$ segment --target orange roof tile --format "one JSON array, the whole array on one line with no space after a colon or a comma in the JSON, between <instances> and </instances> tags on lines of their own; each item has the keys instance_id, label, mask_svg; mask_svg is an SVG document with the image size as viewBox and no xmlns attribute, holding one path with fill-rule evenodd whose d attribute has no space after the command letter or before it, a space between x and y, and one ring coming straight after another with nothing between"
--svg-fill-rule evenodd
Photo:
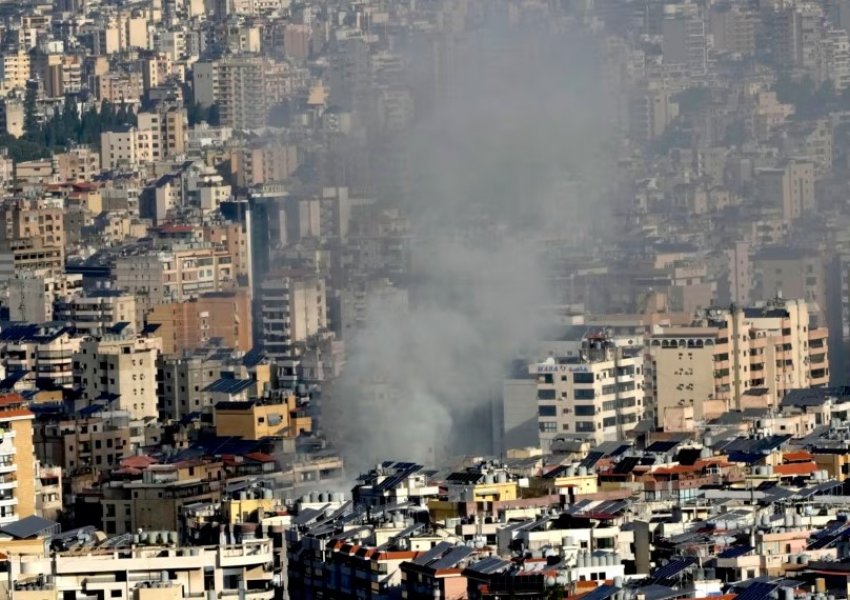
<instances>
[{"instance_id":1,"label":"orange roof tile","mask_svg":"<svg viewBox=\"0 0 850 600\"><path fill-rule=\"evenodd\" d=\"M785 476L808 475L818 470L817 465L813 462L800 462L796 463L778 465L773 467L773 472L776 474Z\"/></svg>"},{"instance_id":2,"label":"orange roof tile","mask_svg":"<svg viewBox=\"0 0 850 600\"><path fill-rule=\"evenodd\" d=\"M787 452L783 453L783 458L784 462L788 463L793 462L813 461L813 455L807 451L803 450L799 450L797 451Z\"/></svg>"}]
</instances>

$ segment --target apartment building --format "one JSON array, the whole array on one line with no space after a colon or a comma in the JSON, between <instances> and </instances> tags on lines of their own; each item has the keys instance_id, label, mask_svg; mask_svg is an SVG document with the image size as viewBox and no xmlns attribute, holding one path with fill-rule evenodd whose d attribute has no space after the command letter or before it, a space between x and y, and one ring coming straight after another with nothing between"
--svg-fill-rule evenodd
<instances>
[{"instance_id":1,"label":"apartment building","mask_svg":"<svg viewBox=\"0 0 850 600\"><path fill-rule=\"evenodd\" d=\"M178 546L172 530L143 534L145 541L136 544L91 546L82 551L74 550L48 555L19 554L11 557L7 584L12 598L31 600L37 598L66 598L84 591L86 595L123 600L178 600L213 596L217 598L244 597L253 600L274 600L277 592L272 583L274 572L275 554L273 541L269 538L242 541L238 544L224 544L212 546Z\"/></svg>"},{"instance_id":2,"label":"apartment building","mask_svg":"<svg viewBox=\"0 0 850 600\"><path fill-rule=\"evenodd\" d=\"M64 268L64 250L61 246L45 245L40 237L0 242L0 279L5 280L20 274L37 270L44 270L59 272Z\"/></svg>"},{"instance_id":3,"label":"apartment building","mask_svg":"<svg viewBox=\"0 0 850 600\"><path fill-rule=\"evenodd\" d=\"M18 519L36 514L36 461L34 452L32 423L34 416L26 406L24 399L19 394L5 394L0 397L0 525L5 525Z\"/></svg>"},{"instance_id":4,"label":"apartment building","mask_svg":"<svg viewBox=\"0 0 850 600\"><path fill-rule=\"evenodd\" d=\"M765 246L752 255L752 300L762 302L769 301L779 295L789 298L800 298L807 302L812 323L820 326L827 325L827 310L830 305L828 297L827 260L821 253L787 246Z\"/></svg>"},{"instance_id":5,"label":"apartment building","mask_svg":"<svg viewBox=\"0 0 850 600\"><path fill-rule=\"evenodd\" d=\"M144 320L144 315L156 305L167 302L183 302L209 292L218 292L230 289L235 285L234 257L226 250L203 244L174 244L170 250L164 250L158 253L145 253L117 258L113 271L113 280L115 287L137 296L137 308L141 315L140 321Z\"/></svg>"},{"instance_id":6,"label":"apartment building","mask_svg":"<svg viewBox=\"0 0 850 600\"><path fill-rule=\"evenodd\" d=\"M259 440L271 437L293 438L312 431L312 421L306 411L301 407L295 395L290 394L282 398L267 401L251 400L241 402L223 402L216 404L214 412L214 421L217 435L223 437L235 436L247 440Z\"/></svg>"},{"instance_id":7,"label":"apartment building","mask_svg":"<svg viewBox=\"0 0 850 600\"><path fill-rule=\"evenodd\" d=\"M159 378L159 386L158 395L161 400L159 411L163 418L178 420L193 413L211 412L213 408L205 391L208 386L219 379L221 371L231 355L226 352L200 352L191 356L176 356L165 352L160 357L158 366Z\"/></svg>"},{"instance_id":8,"label":"apartment building","mask_svg":"<svg viewBox=\"0 0 850 600\"><path fill-rule=\"evenodd\" d=\"M5 363L7 375L17 373L24 379L19 382L24 387L34 388L36 379L48 381L54 385L69 388L74 385L74 353L79 350L82 339L63 324L47 323L43 324L10 324L0 329L0 357Z\"/></svg>"},{"instance_id":9,"label":"apartment building","mask_svg":"<svg viewBox=\"0 0 850 600\"><path fill-rule=\"evenodd\" d=\"M63 211L61 206L40 200L17 199L4 202L0 210L0 217L5 225L0 228L0 242L11 242L27 240L33 240L36 244L40 242L43 247L53 247L58 248L64 252L65 241L63 219Z\"/></svg>"},{"instance_id":10,"label":"apartment building","mask_svg":"<svg viewBox=\"0 0 850 600\"><path fill-rule=\"evenodd\" d=\"M139 73L130 73L109 72L95 76L95 87L99 101L107 101L116 104L120 104L137 105L142 94L142 79Z\"/></svg>"},{"instance_id":11,"label":"apartment building","mask_svg":"<svg viewBox=\"0 0 850 600\"><path fill-rule=\"evenodd\" d=\"M765 168L757 170L756 177L759 201L766 207L774 207L779 209L784 219L793 221L809 213L816 208L814 183L815 179L814 165L811 161L801 160L791 160L776 168Z\"/></svg>"},{"instance_id":12,"label":"apartment building","mask_svg":"<svg viewBox=\"0 0 850 600\"><path fill-rule=\"evenodd\" d=\"M251 187L268 183L273 183L287 181L299 166L298 151L296 145L278 144L268 144L256 145L252 144L248 146L232 149L230 159L230 170L234 175L238 186Z\"/></svg>"},{"instance_id":13,"label":"apartment building","mask_svg":"<svg viewBox=\"0 0 850 600\"><path fill-rule=\"evenodd\" d=\"M193 67L193 78L196 101L203 106L219 105L222 125L240 130L250 130L265 127L269 107L282 100L285 87L279 84L285 73L282 66L264 57L248 56L234 56L211 62L197 62Z\"/></svg>"},{"instance_id":14,"label":"apartment building","mask_svg":"<svg viewBox=\"0 0 850 600\"><path fill-rule=\"evenodd\" d=\"M103 169L109 171L121 169L134 169L139 163L140 159L139 155L140 139L137 127L127 126L101 133L101 164Z\"/></svg>"},{"instance_id":15,"label":"apartment building","mask_svg":"<svg viewBox=\"0 0 850 600\"><path fill-rule=\"evenodd\" d=\"M131 419L127 411L102 411L97 414L71 419L39 419L34 426L34 442L36 455L42 463L60 466L68 474L88 469L107 471L118 466L123 458L133 453L135 449L145 445L144 424L140 421Z\"/></svg>"},{"instance_id":16,"label":"apartment building","mask_svg":"<svg viewBox=\"0 0 850 600\"><path fill-rule=\"evenodd\" d=\"M88 291L65 302L57 303L56 308L56 319L69 323L79 332L94 336L102 336L119 324L124 323L132 324L138 332L136 304L136 297L119 290L101 288Z\"/></svg>"},{"instance_id":17,"label":"apartment building","mask_svg":"<svg viewBox=\"0 0 850 600\"><path fill-rule=\"evenodd\" d=\"M23 49L18 48L16 51L4 52L0 60L0 86L7 92L17 89L24 89L31 76L31 65L30 54Z\"/></svg>"},{"instance_id":18,"label":"apartment building","mask_svg":"<svg viewBox=\"0 0 850 600\"><path fill-rule=\"evenodd\" d=\"M182 540L185 529L184 506L196 503L216 503L220 501L224 482L223 462L193 460L164 464L148 464L143 469L141 478L127 481L112 481L103 486L103 530L109 534L135 533L140 529L146 531L158 531L167 530L176 531Z\"/></svg>"},{"instance_id":19,"label":"apartment building","mask_svg":"<svg viewBox=\"0 0 850 600\"><path fill-rule=\"evenodd\" d=\"M161 339L111 335L100 339L86 339L80 345L79 351L74 353L74 381L81 392L80 405L85 406L101 405L110 409L127 411L133 418L157 417L157 359L161 351Z\"/></svg>"},{"instance_id":20,"label":"apartment building","mask_svg":"<svg viewBox=\"0 0 850 600\"><path fill-rule=\"evenodd\" d=\"M9 318L13 321L32 323L43 323L62 319L55 315L55 303L69 301L82 293L82 275L65 273L42 269L42 270L21 272L1 285L6 295L3 304L9 309Z\"/></svg>"},{"instance_id":21,"label":"apartment building","mask_svg":"<svg viewBox=\"0 0 850 600\"><path fill-rule=\"evenodd\" d=\"M100 156L98 152L85 146L71 148L64 152L52 154L52 163L54 175L61 182L69 181L78 182L91 182L96 174L100 174ZM97 215L101 210L94 210L94 207L86 206L92 212Z\"/></svg>"},{"instance_id":22,"label":"apartment building","mask_svg":"<svg viewBox=\"0 0 850 600\"><path fill-rule=\"evenodd\" d=\"M251 318L251 304L249 291L245 287L221 292L207 292L187 301L158 304L147 314L146 323L158 325L157 335L162 339L162 350L164 355L180 355L207 347L214 342L223 347L245 352L251 350L253 337Z\"/></svg>"},{"instance_id":23,"label":"apartment building","mask_svg":"<svg viewBox=\"0 0 850 600\"><path fill-rule=\"evenodd\" d=\"M163 105L162 109L155 112L139 112L138 117L138 128L141 132L145 132L148 147L142 151L151 160L157 161L182 154L185 150L186 126L186 112L183 108Z\"/></svg>"},{"instance_id":24,"label":"apartment building","mask_svg":"<svg viewBox=\"0 0 850 600\"><path fill-rule=\"evenodd\" d=\"M45 96L49 98L61 98L66 94L80 92L82 81L82 57L78 55L62 53L46 53L36 52L31 55L31 76L39 78L42 83Z\"/></svg>"},{"instance_id":25,"label":"apartment building","mask_svg":"<svg viewBox=\"0 0 850 600\"><path fill-rule=\"evenodd\" d=\"M793 389L827 386L829 379L827 330L823 328L810 328L808 307L804 301L778 298L762 306L726 309L710 309L702 313L692 326L660 328L648 339L647 400L650 412L660 426L664 421L666 412L683 406L694 408L694 419L699 421L717 417L731 409L740 410L751 408L767 409L777 407L787 392Z\"/></svg>"},{"instance_id":26,"label":"apartment building","mask_svg":"<svg viewBox=\"0 0 850 600\"><path fill-rule=\"evenodd\" d=\"M25 108L22 102L12 98L7 98L0 101L0 131L14 137L21 137L24 133Z\"/></svg>"},{"instance_id":27,"label":"apartment building","mask_svg":"<svg viewBox=\"0 0 850 600\"><path fill-rule=\"evenodd\" d=\"M295 356L298 352L297 345L328 329L326 292L324 279L310 272L289 270L270 273L261 285L260 298L260 331L263 347L270 358L283 358Z\"/></svg>"},{"instance_id":28,"label":"apartment building","mask_svg":"<svg viewBox=\"0 0 850 600\"><path fill-rule=\"evenodd\" d=\"M622 439L644 417L643 362L640 348L620 348L603 334L590 334L582 341L581 350L574 356L552 358L544 362L529 365L529 373L537 377L538 421L541 447L547 452L556 438L562 437L587 439L597 443Z\"/></svg>"}]
</instances>

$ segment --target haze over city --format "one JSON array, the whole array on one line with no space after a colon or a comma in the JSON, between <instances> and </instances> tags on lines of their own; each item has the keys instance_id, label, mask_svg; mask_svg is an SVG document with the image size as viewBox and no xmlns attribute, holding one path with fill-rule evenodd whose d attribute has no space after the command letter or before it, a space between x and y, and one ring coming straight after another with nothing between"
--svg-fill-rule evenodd
<instances>
[{"instance_id":1,"label":"haze over city","mask_svg":"<svg viewBox=\"0 0 850 600\"><path fill-rule=\"evenodd\" d=\"M850 600L850 381L850 0L26 0L0 3L0 364L0 600L369 600Z\"/></svg>"}]
</instances>

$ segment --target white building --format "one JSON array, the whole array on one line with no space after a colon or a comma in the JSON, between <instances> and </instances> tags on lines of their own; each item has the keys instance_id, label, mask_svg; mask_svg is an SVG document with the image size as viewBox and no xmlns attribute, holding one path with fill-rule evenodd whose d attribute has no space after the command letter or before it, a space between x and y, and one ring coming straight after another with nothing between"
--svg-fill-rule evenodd
<instances>
[{"instance_id":1,"label":"white building","mask_svg":"<svg viewBox=\"0 0 850 600\"><path fill-rule=\"evenodd\" d=\"M575 357L553 358L530 366L530 373L537 377L538 419L541 447L548 452L554 438L563 437L592 440L596 443L619 440L644 417L644 388L643 360L640 349L617 348L605 335L591 335L584 340L581 353Z\"/></svg>"}]
</instances>

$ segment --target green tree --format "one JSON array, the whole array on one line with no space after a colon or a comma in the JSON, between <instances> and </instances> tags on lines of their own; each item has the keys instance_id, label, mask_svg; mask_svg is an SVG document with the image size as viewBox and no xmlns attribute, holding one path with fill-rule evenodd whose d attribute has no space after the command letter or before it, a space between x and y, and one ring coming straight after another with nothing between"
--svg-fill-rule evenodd
<instances>
[{"instance_id":1,"label":"green tree","mask_svg":"<svg viewBox=\"0 0 850 600\"><path fill-rule=\"evenodd\" d=\"M35 134L37 127L36 112L37 90L31 86L27 86L24 104L24 126L25 134Z\"/></svg>"}]
</instances>

